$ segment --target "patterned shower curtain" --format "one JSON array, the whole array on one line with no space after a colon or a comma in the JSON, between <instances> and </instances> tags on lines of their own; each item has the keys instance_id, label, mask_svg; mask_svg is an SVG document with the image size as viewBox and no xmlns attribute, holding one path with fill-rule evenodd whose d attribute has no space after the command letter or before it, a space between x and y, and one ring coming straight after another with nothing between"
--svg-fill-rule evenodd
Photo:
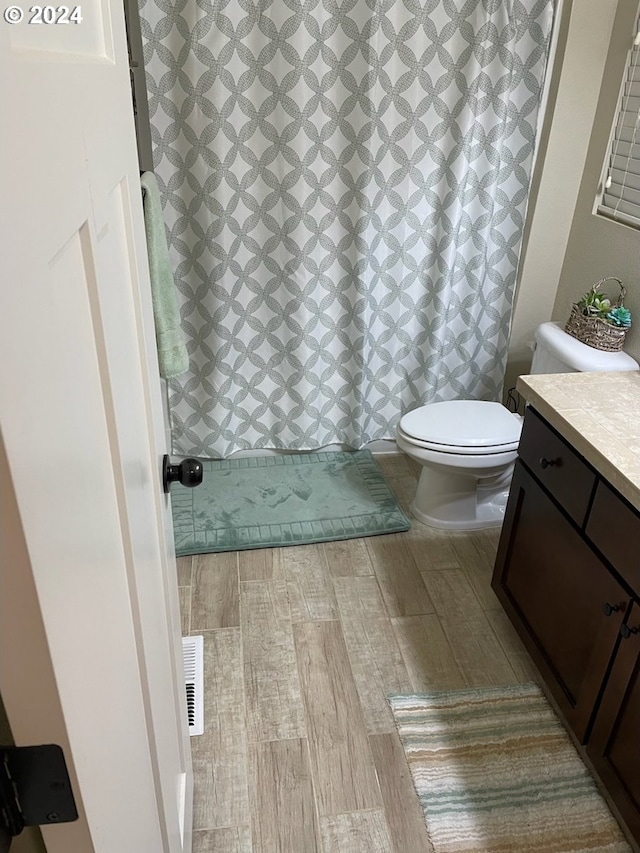
<instances>
[{"instance_id":1,"label":"patterned shower curtain","mask_svg":"<svg viewBox=\"0 0 640 853\"><path fill-rule=\"evenodd\" d=\"M243 448L313 449L335 442L358 448L375 439L393 437L401 414L426 402L462 398L499 400L506 361L510 317L553 14L553 0L140 0L155 157L190 362L190 372L169 384L174 452L205 457L224 456Z\"/></svg>"}]
</instances>

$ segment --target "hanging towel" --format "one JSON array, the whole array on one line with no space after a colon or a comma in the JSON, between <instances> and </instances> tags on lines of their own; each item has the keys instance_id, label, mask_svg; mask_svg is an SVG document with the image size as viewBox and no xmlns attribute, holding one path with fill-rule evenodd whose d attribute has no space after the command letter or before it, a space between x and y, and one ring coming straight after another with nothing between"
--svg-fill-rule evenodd
<instances>
[{"instance_id":1,"label":"hanging towel","mask_svg":"<svg viewBox=\"0 0 640 853\"><path fill-rule=\"evenodd\" d=\"M141 177L145 225L158 356L161 376L167 380L188 371L189 361L178 312L173 275L169 262L169 257L159 191L156 176L151 172L145 172Z\"/></svg>"}]
</instances>

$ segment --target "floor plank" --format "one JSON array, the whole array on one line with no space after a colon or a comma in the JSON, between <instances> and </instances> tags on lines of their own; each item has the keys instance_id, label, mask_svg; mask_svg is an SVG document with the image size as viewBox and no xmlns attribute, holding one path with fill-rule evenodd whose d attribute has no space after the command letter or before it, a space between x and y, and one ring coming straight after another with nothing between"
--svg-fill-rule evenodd
<instances>
[{"instance_id":1,"label":"floor plank","mask_svg":"<svg viewBox=\"0 0 640 853\"><path fill-rule=\"evenodd\" d=\"M412 692L412 686L389 618L375 577L334 578L334 583L345 641L362 708L369 733L390 732L396 729L387 699L389 693Z\"/></svg>"},{"instance_id":2,"label":"floor plank","mask_svg":"<svg viewBox=\"0 0 640 853\"><path fill-rule=\"evenodd\" d=\"M373 568L364 539L354 539L324 543L325 557L331 577L344 577L373 575Z\"/></svg>"},{"instance_id":3,"label":"floor plank","mask_svg":"<svg viewBox=\"0 0 640 853\"><path fill-rule=\"evenodd\" d=\"M401 534L386 535L367 538L367 546L389 615L394 616L420 615L434 612L434 608L423 582L422 577L413 559Z\"/></svg>"},{"instance_id":4,"label":"floor plank","mask_svg":"<svg viewBox=\"0 0 640 853\"><path fill-rule=\"evenodd\" d=\"M496 685L515 684L519 681L492 629L485 614L481 613L467 618L462 615L456 618L442 618L441 623L457 664L469 687L482 687Z\"/></svg>"},{"instance_id":5,"label":"floor plank","mask_svg":"<svg viewBox=\"0 0 640 853\"><path fill-rule=\"evenodd\" d=\"M482 608L462 568L444 571L428 571L423 574L424 584L434 605L436 612L440 618L456 619L461 617L466 618L472 615L478 615L482 613Z\"/></svg>"},{"instance_id":6,"label":"floor plank","mask_svg":"<svg viewBox=\"0 0 640 853\"><path fill-rule=\"evenodd\" d=\"M274 558L278 553L280 549L272 548L255 549L243 550L238 553L239 567L239 578L241 582L246 581L263 581L275 579L274 572Z\"/></svg>"},{"instance_id":7,"label":"floor plank","mask_svg":"<svg viewBox=\"0 0 640 853\"><path fill-rule=\"evenodd\" d=\"M407 460L409 465L410 470L413 472L414 477L418 480L422 472L423 466L416 460L412 458L407 456Z\"/></svg>"},{"instance_id":8,"label":"floor plank","mask_svg":"<svg viewBox=\"0 0 640 853\"><path fill-rule=\"evenodd\" d=\"M465 532L461 531L453 531L448 534L453 550L458 554L461 565L465 568L469 566L482 566L491 572L495 558L495 553L490 545L490 539L483 535L484 531Z\"/></svg>"},{"instance_id":9,"label":"floor plank","mask_svg":"<svg viewBox=\"0 0 640 853\"><path fill-rule=\"evenodd\" d=\"M251 807L253 818L252 838L253 842L253 853L322 853L319 841L319 835L307 743L306 739L293 739L251 745L249 765Z\"/></svg>"},{"instance_id":10,"label":"floor plank","mask_svg":"<svg viewBox=\"0 0 640 853\"><path fill-rule=\"evenodd\" d=\"M326 559L324 547L318 544L302 546L293 546L282 549L281 558L285 574L292 618L292 622L326 620L333 620L337 618L337 606Z\"/></svg>"},{"instance_id":11,"label":"floor plank","mask_svg":"<svg viewBox=\"0 0 640 853\"><path fill-rule=\"evenodd\" d=\"M320 815L332 815L381 806L381 798L367 736L365 724L340 625L336 622L303 622L294 625L295 646L301 682L315 790Z\"/></svg>"},{"instance_id":12,"label":"floor plank","mask_svg":"<svg viewBox=\"0 0 640 853\"><path fill-rule=\"evenodd\" d=\"M187 636L190 632L190 621L191 599L191 586L178 588L180 608L181 624L181 628L182 636Z\"/></svg>"},{"instance_id":13,"label":"floor plank","mask_svg":"<svg viewBox=\"0 0 640 853\"><path fill-rule=\"evenodd\" d=\"M421 692L436 689L461 689L467 685L466 680L458 666L437 614L430 614L425 616L394 618L392 624L412 684L413 692Z\"/></svg>"},{"instance_id":14,"label":"floor plank","mask_svg":"<svg viewBox=\"0 0 640 853\"><path fill-rule=\"evenodd\" d=\"M248 825L250 821L246 769L246 739L242 709L244 705L244 692L242 678L242 658L240 630L234 628L204 632L205 733L191 739L194 774L194 829L207 829Z\"/></svg>"},{"instance_id":15,"label":"floor plank","mask_svg":"<svg viewBox=\"0 0 640 853\"><path fill-rule=\"evenodd\" d=\"M375 454L375 460L383 474L386 480L396 478L407 477L416 479L416 475L410 458L406 454L398 452L397 453L391 452L392 453Z\"/></svg>"},{"instance_id":16,"label":"floor plank","mask_svg":"<svg viewBox=\"0 0 640 853\"><path fill-rule=\"evenodd\" d=\"M501 606L491 587L491 581L495 559L495 552L492 541L486 536L481 535L485 531L479 531L473 535L458 534L452 537L452 545L455 551L459 556L461 567L473 589L475 594L484 610L490 610L501 609Z\"/></svg>"},{"instance_id":17,"label":"floor plank","mask_svg":"<svg viewBox=\"0 0 640 853\"><path fill-rule=\"evenodd\" d=\"M383 810L373 810L321 818L321 824L324 853L393 853L385 816Z\"/></svg>"},{"instance_id":18,"label":"floor plank","mask_svg":"<svg viewBox=\"0 0 640 853\"><path fill-rule=\"evenodd\" d=\"M382 794L386 819L394 850L415 853L433 853L433 848L429 841L424 820L422 809L412 781L411 775L398 734L394 733L370 736L370 741Z\"/></svg>"},{"instance_id":19,"label":"floor plank","mask_svg":"<svg viewBox=\"0 0 640 853\"><path fill-rule=\"evenodd\" d=\"M475 565L471 562L465 562L463 566L463 570L483 610L487 611L502 610L501 605L491 586L491 580L494 569L482 564Z\"/></svg>"},{"instance_id":20,"label":"floor plank","mask_svg":"<svg viewBox=\"0 0 640 853\"><path fill-rule=\"evenodd\" d=\"M191 556L184 557L180 557L176 558L178 578L178 586L190 586L191 584L192 567L193 557Z\"/></svg>"},{"instance_id":21,"label":"floor plank","mask_svg":"<svg viewBox=\"0 0 640 853\"><path fill-rule=\"evenodd\" d=\"M501 528L492 528L479 531L476 536L480 548L486 552L489 563L494 566L501 535Z\"/></svg>"},{"instance_id":22,"label":"floor plank","mask_svg":"<svg viewBox=\"0 0 640 853\"><path fill-rule=\"evenodd\" d=\"M446 570L463 568L459 554L454 547L454 542L448 530L437 530L412 519L412 527L405 537L407 547L415 562L421 572Z\"/></svg>"},{"instance_id":23,"label":"floor plank","mask_svg":"<svg viewBox=\"0 0 640 853\"><path fill-rule=\"evenodd\" d=\"M411 505L416 493L417 482L412 475L386 478L387 483L396 500L407 517L411 520Z\"/></svg>"},{"instance_id":24,"label":"floor plank","mask_svg":"<svg viewBox=\"0 0 640 853\"><path fill-rule=\"evenodd\" d=\"M480 687L496 684L514 684L518 679L492 629L465 571L461 568L444 571L427 571L423 573L424 583L433 601L446 637L458 666L469 686ZM474 536L463 537L459 535L450 540L462 567L476 565L480 560L477 550L473 544ZM485 573L485 581L488 586L489 579Z\"/></svg>"},{"instance_id":25,"label":"floor plank","mask_svg":"<svg viewBox=\"0 0 640 853\"><path fill-rule=\"evenodd\" d=\"M237 552L224 552L215 554L201 554L194 557L192 586L191 627L193 631L240 626L239 613L238 565Z\"/></svg>"},{"instance_id":26,"label":"floor plank","mask_svg":"<svg viewBox=\"0 0 640 853\"><path fill-rule=\"evenodd\" d=\"M251 838L249 827L231 827L205 831L194 832L192 853L252 853Z\"/></svg>"},{"instance_id":27,"label":"floor plank","mask_svg":"<svg viewBox=\"0 0 640 853\"><path fill-rule=\"evenodd\" d=\"M542 681L540 674L506 614L502 609L487 611L486 616L498 640L506 655L518 681L532 681L541 685Z\"/></svg>"},{"instance_id":28,"label":"floor plank","mask_svg":"<svg viewBox=\"0 0 640 853\"><path fill-rule=\"evenodd\" d=\"M255 582L241 583L241 617L244 657L244 677L246 696L247 729L250 742L305 737L304 716L294 649L292 627L285 581Z\"/></svg>"}]
</instances>

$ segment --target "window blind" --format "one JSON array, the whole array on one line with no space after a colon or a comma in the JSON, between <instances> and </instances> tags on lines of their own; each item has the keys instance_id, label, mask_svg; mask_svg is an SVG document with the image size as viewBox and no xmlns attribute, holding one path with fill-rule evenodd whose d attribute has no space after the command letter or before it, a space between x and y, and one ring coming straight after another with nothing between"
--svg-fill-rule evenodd
<instances>
[{"instance_id":1,"label":"window blind","mask_svg":"<svg viewBox=\"0 0 640 853\"><path fill-rule=\"evenodd\" d=\"M598 206L599 213L640 229L640 18L636 22L634 38L627 62L608 158L603 176L603 188L601 202Z\"/></svg>"}]
</instances>

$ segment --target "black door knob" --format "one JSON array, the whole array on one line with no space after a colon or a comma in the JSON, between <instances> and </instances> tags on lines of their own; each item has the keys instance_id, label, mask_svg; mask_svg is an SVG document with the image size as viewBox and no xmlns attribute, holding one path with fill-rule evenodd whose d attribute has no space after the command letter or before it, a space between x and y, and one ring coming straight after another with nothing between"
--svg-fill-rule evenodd
<instances>
[{"instance_id":1,"label":"black door knob","mask_svg":"<svg viewBox=\"0 0 640 853\"><path fill-rule=\"evenodd\" d=\"M193 458L187 458L176 464L171 464L169 456L165 454L163 461L163 488L165 493L169 493L171 482L179 482L186 487L194 487L200 485L203 479L203 466L201 461Z\"/></svg>"},{"instance_id":2,"label":"black door knob","mask_svg":"<svg viewBox=\"0 0 640 853\"><path fill-rule=\"evenodd\" d=\"M623 639L627 639L636 634L640 633L640 628L636 627L630 628L627 624L623 624L620 629L620 634Z\"/></svg>"},{"instance_id":3,"label":"black door knob","mask_svg":"<svg viewBox=\"0 0 640 853\"><path fill-rule=\"evenodd\" d=\"M602 605L602 609L605 616L609 616L616 612L618 612L621 610L621 606L618 604L611 604L607 602Z\"/></svg>"}]
</instances>

